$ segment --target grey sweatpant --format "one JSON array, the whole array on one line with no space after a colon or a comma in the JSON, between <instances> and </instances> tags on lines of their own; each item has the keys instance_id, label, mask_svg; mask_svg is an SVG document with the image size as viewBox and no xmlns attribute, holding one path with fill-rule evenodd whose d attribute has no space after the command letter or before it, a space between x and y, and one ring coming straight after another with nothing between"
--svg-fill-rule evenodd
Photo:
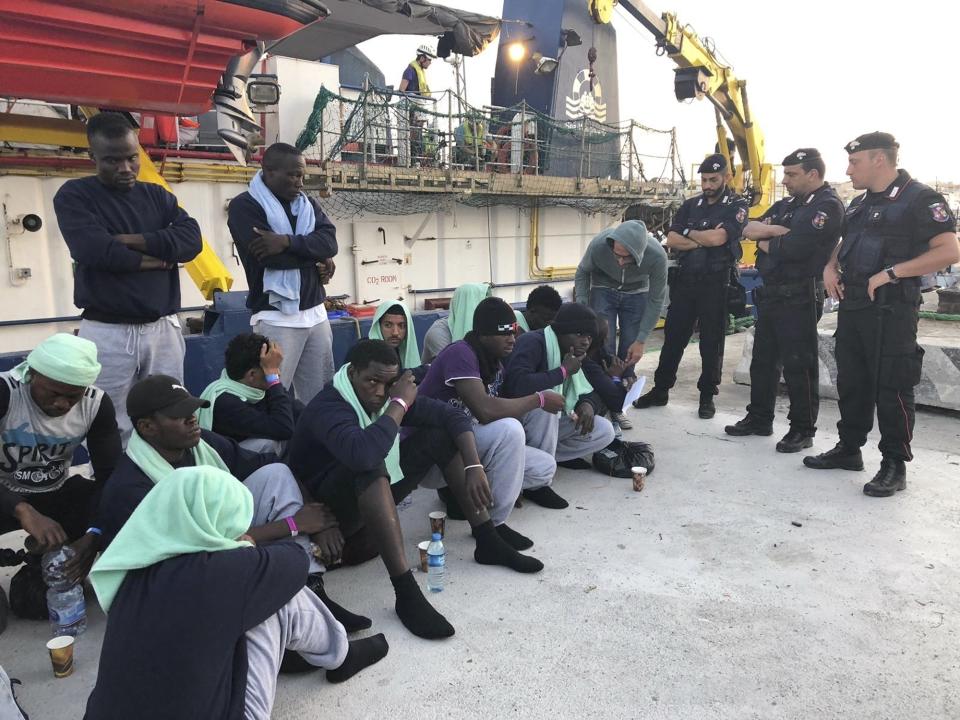
<instances>
[{"instance_id":1,"label":"grey sweatpant","mask_svg":"<svg viewBox=\"0 0 960 720\"><path fill-rule=\"evenodd\" d=\"M182 382L183 376L185 341L175 316L168 316L151 323L137 324L118 324L98 322L85 319L81 321L78 335L95 343L102 369L95 385L108 394L115 407L117 422L124 447L132 431L132 424L127 414L126 399L130 389L136 382L150 375L163 374L171 376Z\"/></svg>"},{"instance_id":2,"label":"grey sweatpant","mask_svg":"<svg viewBox=\"0 0 960 720\"><path fill-rule=\"evenodd\" d=\"M285 649L296 651L311 665L334 670L344 662L349 648L345 630L313 592L303 588L275 614L246 633L248 669L244 720L270 720L276 690L278 673Z\"/></svg>"},{"instance_id":3,"label":"grey sweatpant","mask_svg":"<svg viewBox=\"0 0 960 720\"><path fill-rule=\"evenodd\" d=\"M551 454L527 445L523 425L515 418L505 418L486 424L474 424L473 429L479 457L487 476L494 499L494 506L490 510L490 516L495 526L505 523L509 516L522 489L531 489L551 484L556 471L556 463ZM444 487L445 481L439 468L434 467L420 484L424 487L433 488Z\"/></svg>"},{"instance_id":4,"label":"grey sweatpant","mask_svg":"<svg viewBox=\"0 0 960 720\"><path fill-rule=\"evenodd\" d=\"M301 491L289 467L281 463L273 463L262 467L247 477L243 484L250 490L254 500L254 516L252 522L253 527L284 519L295 514L303 507L304 503ZM310 559L309 573L324 572L324 566L318 563L311 552L309 536L301 534L295 540L304 550Z\"/></svg>"},{"instance_id":5,"label":"grey sweatpant","mask_svg":"<svg viewBox=\"0 0 960 720\"><path fill-rule=\"evenodd\" d=\"M332 378L335 371L334 364L332 330L329 321L324 321L310 328L294 328L275 325L260 320L254 327L254 332L261 334L278 343L283 353L283 359L280 370L281 380L286 388L293 386L296 398L306 405Z\"/></svg>"},{"instance_id":6,"label":"grey sweatpant","mask_svg":"<svg viewBox=\"0 0 960 720\"><path fill-rule=\"evenodd\" d=\"M564 413L552 414L540 409L529 411L523 418L523 424L528 444L554 456L557 463L583 457L603 449L614 440L614 430L612 424L605 418L596 415L593 432L582 436L571 418Z\"/></svg>"}]
</instances>

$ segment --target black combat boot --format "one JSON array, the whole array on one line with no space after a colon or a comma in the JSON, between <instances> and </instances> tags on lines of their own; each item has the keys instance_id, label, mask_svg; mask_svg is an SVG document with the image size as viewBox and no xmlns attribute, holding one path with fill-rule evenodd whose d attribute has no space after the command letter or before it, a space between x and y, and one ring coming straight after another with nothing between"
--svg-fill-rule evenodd
<instances>
[{"instance_id":1,"label":"black combat boot","mask_svg":"<svg viewBox=\"0 0 960 720\"><path fill-rule=\"evenodd\" d=\"M815 469L841 469L855 471L860 471L864 469L861 451L857 448L851 448L840 440L833 449L815 456L807 456L802 460L805 466Z\"/></svg>"},{"instance_id":2,"label":"black combat boot","mask_svg":"<svg viewBox=\"0 0 960 720\"><path fill-rule=\"evenodd\" d=\"M764 423L753 416L749 414L737 422L733 425L729 425L724 428L726 434L734 436L747 436L751 435L766 436L770 436L773 432L772 423Z\"/></svg>"},{"instance_id":3,"label":"black combat boot","mask_svg":"<svg viewBox=\"0 0 960 720\"><path fill-rule=\"evenodd\" d=\"M776 445L777 452L786 453L793 453L798 452L803 449L812 447L813 443L813 437L806 432L794 429L791 429Z\"/></svg>"},{"instance_id":4,"label":"black combat boot","mask_svg":"<svg viewBox=\"0 0 960 720\"><path fill-rule=\"evenodd\" d=\"M641 396L633 402L633 406L639 409L643 409L655 406L664 406L668 403L669 395L669 390L654 386L651 390Z\"/></svg>"},{"instance_id":5,"label":"black combat boot","mask_svg":"<svg viewBox=\"0 0 960 720\"><path fill-rule=\"evenodd\" d=\"M698 411L698 416L702 419L709 419L714 417L716 411L713 394L701 393Z\"/></svg>"},{"instance_id":6,"label":"black combat boot","mask_svg":"<svg viewBox=\"0 0 960 720\"><path fill-rule=\"evenodd\" d=\"M863 494L874 497L888 497L906 488L906 472L904 460L882 458L880 469L870 482L866 483L863 488Z\"/></svg>"}]
</instances>

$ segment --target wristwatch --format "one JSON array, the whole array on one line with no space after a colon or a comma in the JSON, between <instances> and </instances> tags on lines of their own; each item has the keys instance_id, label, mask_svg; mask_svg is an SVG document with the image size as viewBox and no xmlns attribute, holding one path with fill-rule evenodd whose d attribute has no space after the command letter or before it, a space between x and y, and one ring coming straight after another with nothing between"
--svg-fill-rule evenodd
<instances>
[{"instance_id":1,"label":"wristwatch","mask_svg":"<svg viewBox=\"0 0 960 720\"><path fill-rule=\"evenodd\" d=\"M900 278L896 274L892 266L891 266L884 269L891 283L895 284L899 282Z\"/></svg>"},{"instance_id":2,"label":"wristwatch","mask_svg":"<svg viewBox=\"0 0 960 720\"><path fill-rule=\"evenodd\" d=\"M691 228L687 228L683 230L681 234L685 237L688 237L691 230Z\"/></svg>"}]
</instances>

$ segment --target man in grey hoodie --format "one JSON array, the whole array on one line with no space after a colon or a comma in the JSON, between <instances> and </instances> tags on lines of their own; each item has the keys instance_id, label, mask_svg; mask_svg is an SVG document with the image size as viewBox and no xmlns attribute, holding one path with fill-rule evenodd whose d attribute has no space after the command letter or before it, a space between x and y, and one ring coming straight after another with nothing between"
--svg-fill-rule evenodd
<instances>
[{"instance_id":1,"label":"man in grey hoodie","mask_svg":"<svg viewBox=\"0 0 960 720\"><path fill-rule=\"evenodd\" d=\"M610 330L607 341L607 350L632 364L642 357L647 336L657 323L666 298L667 276L667 256L659 241L648 232L643 222L638 220L628 220L615 227L606 229L593 238L578 266L575 277L576 300L591 307L599 316L607 319ZM619 346L616 337L619 319Z\"/></svg>"}]
</instances>

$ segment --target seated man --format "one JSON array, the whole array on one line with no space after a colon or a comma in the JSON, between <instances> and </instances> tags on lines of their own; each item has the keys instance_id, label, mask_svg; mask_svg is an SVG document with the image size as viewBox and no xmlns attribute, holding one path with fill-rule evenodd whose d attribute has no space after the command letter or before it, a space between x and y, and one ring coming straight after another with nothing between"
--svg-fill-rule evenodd
<instances>
[{"instance_id":1,"label":"seated man","mask_svg":"<svg viewBox=\"0 0 960 720\"><path fill-rule=\"evenodd\" d=\"M269 452L282 455L285 444L292 436L296 417L303 405L293 399L281 382L280 369L283 358L281 348L263 335L251 333L236 335L228 344L225 353L225 367L219 378L206 387L200 397L209 403L209 407L202 407L196 414L201 428L238 441L241 447L256 452Z\"/></svg>"},{"instance_id":2,"label":"seated man","mask_svg":"<svg viewBox=\"0 0 960 720\"><path fill-rule=\"evenodd\" d=\"M542 285L533 289L528 296L525 311L515 311L517 324L523 332L543 329L553 320L562 303L562 299L558 292L552 287L547 285Z\"/></svg>"},{"instance_id":3,"label":"seated man","mask_svg":"<svg viewBox=\"0 0 960 720\"><path fill-rule=\"evenodd\" d=\"M108 616L96 683L87 703L87 720L201 718L205 720L270 719L280 664L285 650L295 651L310 666L327 668L327 679L340 683L386 655L388 647L383 634L348 643L344 629L317 598L303 589L308 569L305 555L290 541L257 546L246 533L254 518L253 497L226 472L203 466L177 469L168 474L137 508L91 572L91 581Z\"/></svg>"},{"instance_id":4,"label":"seated man","mask_svg":"<svg viewBox=\"0 0 960 720\"><path fill-rule=\"evenodd\" d=\"M351 349L347 363L337 372L332 386L327 386L304 410L290 446L290 464L315 497L331 507L348 538L363 527L372 537L396 590L395 610L405 626L415 635L430 639L452 636L454 628L428 603L410 571L396 507L436 465L443 471L445 481L467 514L476 539L475 560L482 564L504 565L520 572L537 572L544 566L538 560L519 554L498 535L486 509L493 505L489 484L479 458L469 417L444 403L418 396L410 371L401 374L395 351L383 341L362 340ZM415 431L400 442L400 426Z\"/></svg>"},{"instance_id":5,"label":"seated man","mask_svg":"<svg viewBox=\"0 0 960 720\"><path fill-rule=\"evenodd\" d=\"M562 304L553 322L545 330L533 331L521 335L507 362L503 394L508 397L522 397L538 391L553 390L562 394L565 400L564 411L558 414L536 409L526 414L523 420L528 444L553 454L558 463L566 467L590 467L578 459L606 447L615 438L611 422L598 415L590 395L593 389L581 371L581 364L592 341L598 334L597 316L591 309L577 303ZM534 491L524 491L524 496L540 504L555 508L562 500L548 486Z\"/></svg>"},{"instance_id":6,"label":"seated man","mask_svg":"<svg viewBox=\"0 0 960 720\"><path fill-rule=\"evenodd\" d=\"M113 405L108 395L93 385L101 369L95 343L69 334L55 334L38 345L20 365L0 377L0 534L23 529L29 535L28 544L37 554L28 555L28 562L38 563L38 554L70 542L77 555L68 563L67 573L74 582L86 576L99 548L100 523L97 514L100 494L122 451ZM75 449L86 440L94 474L93 481L69 473Z\"/></svg>"},{"instance_id":7,"label":"seated man","mask_svg":"<svg viewBox=\"0 0 960 720\"><path fill-rule=\"evenodd\" d=\"M473 328L464 339L445 348L434 361L418 390L421 397L431 397L447 403L460 410L466 410L476 421L473 427L477 447L494 495L494 506L490 514L500 536L518 551L532 547L533 542L505 524L522 488L533 490L550 485L557 467L552 455L526 445L526 437L519 419L532 410L542 408L555 414L563 408L563 396L550 391L534 393L522 398L510 399L499 397L502 380L502 361L513 351L515 340L514 310L503 299L492 297L483 300L475 310ZM441 494L447 501L449 517L455 518L460 512L447 491Z\"/></svg>"},{"instance_id":8,"label":"seated man","mask_svg":"<svg viewBox=\"0 0 960 720\"><path fill-rule=\"evenodd\" d=\"M497 143L488 133L483 119L479 117L468 117L454 130L455 148L455 162L469 169L473 169L478 166L482 168L491 160L498 147Z\"/></svg>"},{"instance_id":9,"label":"seated man","mask_svg":"<svg viewBox=\"0 0 960 720\"><path fill-rule=\"evenodd\" d=\"M621 429L630 430L633 426L622 411L627 392L636 380L634 365L629 365L617 355L613 354L607 345L609 330L609 324L605 317L598 317L598 337L594 339L582 364L583 373L594 390L593 398L596 402L598 412L602 415L610 414L617 439L622 437Z\"/></svg>"},{"instance_id":10,"label":"seated man","mask_svg":"<svg viewBox=\"0 0 960 720\"><path fill-rule=\"evenodd\" d=\"M373 319L368 335L369 339L382 340L395 350L402 370L407 369L411 370L416 384L421 382L429 369L429 365L421 365L418 345L412 315L403 303L387 300L379 305Z\"/></svg>"},{"instance_id":11,"label":"seated man","mask_svg":"<svg viewBox=\"0 0 960 720\"><path fill-rule=\"evenodd\" d=\"M200 428L195 415L198 409L208 406L208 402L194 397L170 376L155 375L138 382L130 391L127 404L134 430L125 453L120 459L103 495L101 506L104 545L110 544L144 498L176 468L196 466L211 466L230 473L250 490L254 497L254 525L246 531L258 544L293 537L310 559L311 571L307 584L324 602L349 631L370 627L371 620L353 614L331 601L325 594L322 577L323 568L314 558L310 546L311 538L329 561L337 558L343 539L328 510L320 504L305 501L298 483L289 469L271 453L258 454L241 448L235 441Z\"/></svg>"},{"instance_id":12,"label":"seated man","mask_svg":"<svg viewBox=\"0 0 960 720\"><path fill-rule=\"evenodd\" d=\"M428 364L449 344L463 339L472 326L474 312L480 301L491 294L491 286L486 283L468 283L457 287L451 301L448 317L439 319L432 324L424 338L424 346L421 358L422 364Z\"/></svg>"}]
</instances>

